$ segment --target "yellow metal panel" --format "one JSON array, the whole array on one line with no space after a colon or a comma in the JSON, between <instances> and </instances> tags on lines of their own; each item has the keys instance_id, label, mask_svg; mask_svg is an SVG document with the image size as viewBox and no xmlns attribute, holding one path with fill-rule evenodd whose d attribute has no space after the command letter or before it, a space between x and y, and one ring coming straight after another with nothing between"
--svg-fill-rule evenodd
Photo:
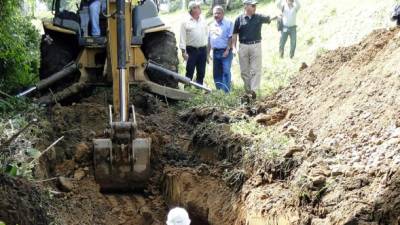
<instances>
[{"instance_id":1,"label":"yellow metal panel","mask_svg":"<svg viewBox=\"0 0 400 225\"><path fill-rule=\"evenodd\" d=\"M168 26L162 25L164 26L160 26L152 28L147 29L143 32L146 33L144 34L157 32L161 31L170 30L170 27Z\"/></svg>"},{"instance_id":2,"label":"yellow metal panel","mask_svg":"<svg viewBox=\"0 0 400 225\"><path fill-rule=\"evenodd\" d=\"M108 28L107 32L108 46L107 45L110 60L112 77L113 81L113 103L115 112L119 112L119 105L120 101L119 96L119 77L117 49L117 26L115 17L109 17L108 20ZM129 81L133 75L132 63L134 59L134 55L129 47L131 42L132 36L132 24L131 26L132 18L132 8L131 1L126 1L125 8L126 43L127 49L126 54L127 52L126 60L127 58L127 69L126 73L128 77L126 84L126 90L130 91L129 90ZM116 5L115 1L108 1L108 10L107 14L110 14L116 11ZM128 93L126 101L128 104L129 96L129 91ZM130 107L126 107L127 109Z\"/></svg>"},{"instance_id":3,"label":"yellow metal panel","mask_svg":"<svg viewBox=\"0 0 400 225\"><path fill-rule=\"evenodd\" d=\"M53 25L53 23L49 21L43 21L43 27L46 29L55 31L67 34L71 34L74 35L77 33L74 31L66 29Z\"/></svg>"}]
</instances>

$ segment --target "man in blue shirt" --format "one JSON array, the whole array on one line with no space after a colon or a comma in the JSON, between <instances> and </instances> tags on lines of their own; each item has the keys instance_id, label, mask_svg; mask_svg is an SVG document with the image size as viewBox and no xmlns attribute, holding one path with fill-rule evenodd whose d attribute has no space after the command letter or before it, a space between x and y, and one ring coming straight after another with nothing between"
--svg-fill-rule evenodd
<instances>
[{"instance_id":1,"label":"man in blue shirt","mask_svg":"<svg viewBox=\"0 0 400 225\"><path fill-rule=\"evenodd\" d=\"M211 50L213 50L213 76L216 88L216 89L226 91L224 92L229 92L231 87L231 73L230 71L233 57L232 50L232 45L233 23L225 19L224 18L224 9L220 5L216 5L213 9L213 14L215 21L209 25L208 48L208 56Z\"/></svg>"}]
</instances>

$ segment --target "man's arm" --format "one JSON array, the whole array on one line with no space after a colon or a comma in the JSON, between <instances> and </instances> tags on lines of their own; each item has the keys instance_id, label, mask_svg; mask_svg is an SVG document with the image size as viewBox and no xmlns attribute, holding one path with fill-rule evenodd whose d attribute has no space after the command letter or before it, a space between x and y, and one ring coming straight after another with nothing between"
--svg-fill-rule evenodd
<instances>
[{"instance_id":1,"label":"man's arm","mask_svg":"<svg viewBox=\"0 0 400 225\"><path fill-rule=\"evenodd\" d=\"M186 31L185 22L182 22L180 30L180 41L179 48L181 49L182 57L185 59L183 60L187 60L188 56L187 58L186 47Z\"/></svg>"},{"instance_id":2,"label":"man's arm","mask_svg":"<svg viewBox=\"0 0 400 225\"><path fill-rule=\"evenodd\" d=\"M276 17L273 17L272 20L270 16L262 15L264 14L258 14L258 15L260 18L262 23L269 23L267 24L271 23L271 21L276 19Z\"/></svg>"},{"instance_id":3,"label":"man's arm","mask_svg":"<svg viewBox=\"0 0 400 225\"><path fill-rule=\"evenodd\" d=\"M276 5L279 10L282 11L283 5L282 0L276 0Z\"/></svg>"},{"instance_id":4,"label":"man's arm","mask_svg":"<svg viewBox=\"0 0 400 225\"><path fill-rule=\"evenodd\" d=\"M233 23L229 22L230 25L228 33L228 40L227 47L224 52L223 57L227 57L228 56L230 51L232 48L232 40L233 30L234 28Z\"/></svg>"},{"instance_id":5,"label":"man's arm","mask_svg":"<svg viewBox=\"0 0 400 225\"><path fill-rule=\"evenodd\" d=\"M237 17L237 19L235 21L233 29L231 41L231 46L234 52L236 52L237 46L237 41L240 28L240 17Z\"/></svg>"},{"instance_id":6,"label":"man's arm","mask_svg":"<svg viewBox=\"0 0 400 225\"><path fill-rule=\"evenodd\" d=\"M236 34L234 33L231 39L231 44L232 42L231 46L232 44L232 48L235 54L237 51L237 39L238 35L236 32Z\"/></svg>"},{"instance_id":7,"label":"man's arm","mask_svg":"<svg viewBox=\"0 0 400 225\"><path fill-rule=\"evenodd\" d=\"M299 1L300 0L294 0L294 7L297 12L299 10L301 6L301 5Z\"/></svg>"},{"instance_id":8,"label":"man's arm","mask_svg":"<svg viewBox=\"0 0 400 225\"><path fill-rule=\"evenodd\" d=\"M208 38L207 51L207 63L209 63L211 49L210 36L210 34L208 34Z\"/></svg>"}]
</instances>

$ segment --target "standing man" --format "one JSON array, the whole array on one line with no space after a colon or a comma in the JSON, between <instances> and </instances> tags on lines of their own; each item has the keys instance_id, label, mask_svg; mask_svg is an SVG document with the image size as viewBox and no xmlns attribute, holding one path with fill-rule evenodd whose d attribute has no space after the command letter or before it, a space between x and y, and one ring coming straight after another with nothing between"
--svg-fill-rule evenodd
<instances>
[{"instance_id":1,"label":"standing man","mask_svg":"<svg viewBox=\"0 0 400 225\"><path fill-rule=\"evenodd\" d=\"M207 24L205 20L201 15L200 3L195 1L191 1L188 6L189 10L189 17L185 19L181 25L180 38L180 44L179 46L182 52L182 56L187 63L186 66L186 75L189 79L193 79L194 70L196 69L196 83L203 84L205 74L205 70L207 59L207 37L208 35Z\"/></svg>"},{"instance_id":2,"label":"standing man","mask_svg":"<svg viewBox=\"0 0 400 225\"><path fill-rule=\"evenodd\" d=\"M208 56L212 48L213 52L213 76L216 88L216 89L225 91L226 93L230 91L231 85L231 73L230 71L233 57L232 50L232 44L233 22L224 19L224 10L222 6L216 5L213 9L213 14L215 21L210 25L209 29Z\"/></svg>"},{"instance_id":3,"label":"standing man","mask_svg":"<svg viewBox=\"0 0 400 225\"><path fill-rule=\"evenodd\" d=\"M256 14L256 8L257 0L244 0L244 14L238 16L235 21L233 35L233 47L236 48L237 39L239 36L239 61L241 73L241 76L244 82L246 92L251 94L253 99L256 97L256 93L260 88L262 65L261 31L262 25L265 23L269 23L277 17L271 18L261 14Z\"/></svg>"},{"instance_id":4,"label":"standing man","mask_svg":"<svg viewBox=\"0 0 400 225\"><path fill-rule=\"evenodd\" d=\"M284 50L286 42L287 42L288 36L290 37L290 58L293 58L295 53L297 38L297 30L296 19L297 13L300 8L300 4L298 0L277 0L277 5L278 9L282 12L282 19L283 27L281 33L280 43L279 47L280 57L283 58L284 56Z\"/></svg>"}]
</instances>

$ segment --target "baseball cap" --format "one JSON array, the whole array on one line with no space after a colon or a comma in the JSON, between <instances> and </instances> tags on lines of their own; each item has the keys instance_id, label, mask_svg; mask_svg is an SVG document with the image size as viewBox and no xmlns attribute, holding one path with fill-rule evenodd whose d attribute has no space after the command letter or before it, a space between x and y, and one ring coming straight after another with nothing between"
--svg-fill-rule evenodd
<instances>
[{"instance_id":1,"label":"baseball cap","mask_svg":"<svg viewBox=\"0 0 400 225\"><path fill-rule=\"evenodd\" d=\"M253 5L257 4L257 1L255 0L243 0L243 4L246 4Z\"/></svg>"}]
</instances>

